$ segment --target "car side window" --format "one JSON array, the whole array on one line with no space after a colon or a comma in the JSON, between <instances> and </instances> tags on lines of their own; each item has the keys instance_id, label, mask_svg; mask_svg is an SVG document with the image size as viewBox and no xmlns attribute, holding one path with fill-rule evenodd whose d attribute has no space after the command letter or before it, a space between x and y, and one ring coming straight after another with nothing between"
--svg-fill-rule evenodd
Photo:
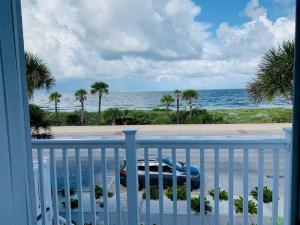
<instances>
[{"instance_id":1,"label":"car side window","mask_svg":"<svg viewBox=\"0 0 300 225\"><path fill-rule=\"evenodd\" d=\"M172 168L168 166L163 166L163 172L173 173L172 172Z\"/></svg>"},{"instance_id":2,"label":"car side window","mask_svg":"<svg viewBox=\"0 0 300 225\"><path fill-rule=\"evenodd\" d=\"M145 167L143 166L138 166L138 170L143 171L145 171Z\"/></svg>"},{"instance_id":3,"label":"car side window","mask_svg":"<svg viewBox=\"0 0 300 225\"><path fill-rule=\"evenodd\" d=\"M158 166L150 166L149 169L149 171L153 172L157 172L158 170Z\"/></svg>"}]
</instances>

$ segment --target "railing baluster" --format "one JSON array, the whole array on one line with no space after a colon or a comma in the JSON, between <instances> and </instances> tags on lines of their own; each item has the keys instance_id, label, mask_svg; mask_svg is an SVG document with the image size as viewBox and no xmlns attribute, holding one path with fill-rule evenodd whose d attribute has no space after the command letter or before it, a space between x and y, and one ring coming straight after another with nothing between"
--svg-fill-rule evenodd
<instances>
[{"instance_id":1,"label":"railing baluster","mask_svg":"<svg viewBox=\"0 0 300 225\"><path fill-rule=\"evenodd\" d=\"M273 225L277 225L278 223L278 195L279 177L279 149L274 149L273 154L273 188L272 203L273 201L272 208L272 223Z\"/></svg>"},{"instance_id":2,"label":"railing baluster","mask_svg":"<svg viewBox=\"0 0 300 225\"><path fill-rule=\"evenodd\" d=\"M248 149L244 149L243 152L244 157L243 160L243 223L244 225L248 225L248 171L249 159L249 154Z\"/></svg>"},{"instance_id":3,"label":"railing baluster","mask_svg":"<svg viewBox=\"0 0 300 225\"><path fill-rule=\"evenodd\" d=\"M59 218L58 205L57 187L57 179L56 168L56 164L55 149L50 149L50 154L51 170L50 168L51 174L51 184L52 194L53 212L53 221L54 225L59 225L58 216Z\"/></svg>"},{"instance_id":4,"label":"railing baluster","mask_svg":"<svg viewBox=\"0 0 300 225\"><path fill-rule=\"evenodd\" d=\"M258 149L258 225L263 225L263 200L264 176L264 149Z\"/></svg>"},{"instance_id":5,"label":"railing baluster","mask_svg":"<svg viewBox=\"0 0 300 225\"><path fill-rule=\"evenodd\" d=\"M205 168L204 164L205 160L204 159L204 153L205 149L200 149L200 224L203 225L205 224L205 178Z\"/></svg>"},{"instance_id":6,"label":"railing baluster","mask_svg":"<svg viewBox=\"0 0 300 225\"><path fill-rule=\"evenodd\" d=\"M120 165L119 154L119 150L118 148L114 148L114 152L115 168L115 175L116 195L116 206L117 224L120 225L121 225L121 212L120 189Z\"/></svg>"},{"instance_id":7,"label":"railing baluster","mask_svg":"<svg viewBox=\"0 0 300 225\"><path fill-rule=\"evenodd\" d=\"M215 149L214 160L214 180L214 209L215 207L214 214L214 223L215 225L219 225L219 149Z\"/></svg>"},{"instance_id":8,"label":"railing baluster","mask_svg":"<svg viewBox=\"0 0 300 225\"><path fill-rule=\"evenodd\" d=\"M172 178L173 196L173 223L171 224L176 225L177 223L177 176L176 171L177 173L176 166L176 149L174 148L172 148Z\"/></svg>"},{"instance_id":9,"label":"railing baluster","mask_svg":"<svg viewBox=\"0 0 300 225\"><path fill-rule=\"evenodd\" d=\"M78 205L78 221L79 225L84 225L83 207L82 189L82 179L81 166L81 162L80 149L75 148L77 149L75 149L76 167L76 181L77 187Z\"/></svg>"},{"instance_id":10,"label":"railing baluster","mask_svg":"<svg viewBox=\"0 0 300 225\"><path fill-rule=\"evenodd\" d=\"M70 193L69 178L69 174L68 157L68 151L67 149L63 149L63 156L64 174L64 191L65 197L66 219L67 225L71 225L71 215L70 198Z\"/></svg>"},{"instance_id":11,"label":"railing baluster","mask_svg":"<svg viewBox=\"0 0 300 225\"><path fill-rule=\"evenodd\" d=\"M44 183L45 185L44 176L44 165L43 154L43 150L41 149L37 149L38 155L38 166L39 176L40 194L41 211L42 219L42 224L45 225L46 225L46 203L45 192L45 188Z\"/></svg>"},{"instance_id":12,"label":"railing baluster","mask_svg":"<svg viewBox=\"0 0 300 225\"><path fill-rule=\"evenodd\" d=\"M186 184L187 194L187 224L190 225L191 223L191 177L190 170L191 172L190 165L190 150L188 147L186 150L186 154L187 172Z\"/></svg>"},{"instance_id":13,"label":"railing baluster","mask_svg":"<svg viewBox=\"0 0 300 225\"><path fill-rule=\"evenodd\" d=\"M162 149L160 148L158 148L158 163L159 181L159 211L160 225L163 225L164 223L164 218L163 201L163 178L162 173L163 175L162 166Z\"/></svg>"},{"instance_id":14,"label":"railing baluster","mask_svg":"<svg viewBox=\"0 0 300 225\"><path fill-rule=\"evenodd\" d=\"M90 197L90 203L91 211L92 225L96 225L96 220L95 197L95 191L94 174L94 164L93 153L93 149L88 149L89 173L89 179Z\"/></svg>"},{"instance_id":15,"label":"railing baluster","mask_svg":"<svg viewBox=\"0 0 300 225\"><path fill-rule=\"evenodd\" d=\"M228 202L228 210L229 224L232 225L234 221L234 214L233 205L234 207L233 197L234 185L233 187L234 181L234 151L233 149L229 149L228 169L229 176L228 177L228 187L229 191Z\"/></svg>"},{"instance_id":16,"label":"railing baluster","mask_svg":"<svg viewBox=\"0 0 300 225\"><path fill-rule=\"evenodd\" d=\"M102 148L101 151L102 170L102 174L103 190L103 194L104 212L104 224L107 225L109 224L108 207L108 198L107 181L107 170L106 153L106 148Z\"/></svg>"},{"instance_id":17,"label":"railing baluster","mask_svg":"<svg viewBox=\"0 0 300 225\"><path fill-rule=\"evenodd\" d=\"M150 225L150 196L149 173L149 163L148 148L145 148L144 150L145 168L145 184L146 202L146 219L145 221L146 225Z\"/></svg>"}]
</instances>

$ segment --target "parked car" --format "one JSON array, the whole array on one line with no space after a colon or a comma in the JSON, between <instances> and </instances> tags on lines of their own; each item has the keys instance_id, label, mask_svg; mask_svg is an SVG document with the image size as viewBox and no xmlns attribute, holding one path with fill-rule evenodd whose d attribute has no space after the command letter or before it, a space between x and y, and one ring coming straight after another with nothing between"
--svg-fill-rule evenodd
<instances>
[{"instance_id":1,"label":"parked car","mask_svg":"<svg viewBox=\"0 0 300 225\"><path fill-rule=\"evenodd\" d=\"M172 174L173 168L172 161L167 158L162 158L163 182L164 187L172 186L172 180L173 172ZM150 185L158 185L159 181L159 164L157 159L150 159L149 162L149 177ZM186 183L187 173L187 167L185 163L180 162L176 162L176 168L177 185L183 185ZM199 188L200 184L200 171L196 166L192 165L190 167L191 189L195 189ZM138 180L139 190L145 187L145 160L138 160L137 171L138 169ZM120 182L123 186L127 186L126 175L126 161L125 159L121 166L120 173Z\"/></svg>"}]
</instances>

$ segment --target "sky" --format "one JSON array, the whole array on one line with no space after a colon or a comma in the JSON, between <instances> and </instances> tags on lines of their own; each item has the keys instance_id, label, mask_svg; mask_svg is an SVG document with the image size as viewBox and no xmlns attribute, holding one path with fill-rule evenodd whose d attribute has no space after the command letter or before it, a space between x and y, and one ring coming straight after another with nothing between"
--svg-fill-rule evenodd
<instances>
[{"instance_id":1,"label":"sky","mask_svg":"<svg viewBox=\"0 0 300 225\"><path fill-rule=\"evenodd\" d=\"M278 46L282 41L294 39L294 22L295 0L142 0L22 0L22 9L25 50L37 55L47 64L56 80L54 90L62 92L73 92L80 88L90 89L92 82L101 81L108 83L111 91L158 91L180 89L218 89L245 88L248 82L253 79L263 55L268 49Z\"/></svg>"}]
</instances>

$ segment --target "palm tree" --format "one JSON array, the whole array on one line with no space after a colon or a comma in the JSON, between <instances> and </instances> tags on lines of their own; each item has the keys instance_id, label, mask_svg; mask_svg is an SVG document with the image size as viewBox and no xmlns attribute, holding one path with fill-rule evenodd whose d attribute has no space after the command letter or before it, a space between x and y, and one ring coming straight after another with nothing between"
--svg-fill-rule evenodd
<instances>
[{"instance_id":1,"label":"palm tree","mask_svg":"<svg viewBox=\"0 0 300 225\"><path fill-rule=\"evenodd\" d=\"M54 92L50 94L49 97L49 102L54 102L55 106L55 113L56 119L56 123L58 123L58 103L60 102L61 94L57 92Z\"/></svg>"},{"instance_id":2,"label":"palm tree","mask_svg":"<svg viewBox=\"0 0 300 225\"><path fill-rule=\"evenodd\" d=\"M294 41L284 41L277 49L273 48L268 51L264 56L259 66L258 71L256 77L252 82L248 83L247 89L250 99L255 102L271 101L278 97L283 97L289 101L293 101L293 80L294 58L294 53L295 45Z\"/></svg>"},{"instance_id":3,"label":"palm tree","mask_svg":"<svg viewBox=\"0 0 300 225\"><path fill-rule=\"evenodd\" d=\"M169 108L171 104L175 101L173 97L170 95L164 95L160 100L161 103L166 106L167 113L169 114Z\"/></svg>"},{"instance_id":4,"label":"palm tree","mask_svg":"<svg viewBox=\"0 0 300 225\"><path fill-rule=\"evenodd\" d=\"M25 53L26 71L27 80L28 92L29 98L32 99L34 92L34 90L41 89L45 88L47 90L51 89L54 85L55 84L55 80L53 76L44 61L35 55L27 52Z\"/></svg>"},{"instance_id":5,"label":"palm tree","mask_svg":"<svg viewBox=\"0 0 300 225\"><path fill-rule=\"evenodd\" d=\"M174 93L176 97L176 101L177 109L176 110L177 124L179 124L179 105L180 99L182 92L181 90L176 89L174 92Z\"/></svg>"},{"instance_id":6,"label":"palm tree","mask_svg":"<svg viewBox=\"0 0 300 225\"><path fill-rule=\"evenodd\" d=\"M108 87L109 87L106 83L102 82L95 82L91 87L91 93L93 94L97 94L98 92L98 99L99 97L98 104L98 125L100 124L101 120L101 102L102 96L103 94L107 94L108 92Z\"/></svg>"},{"instance_id":7,"label":"palm tree","mask_svg":"<svg viewBox=\"0 0 300 225\"><path fill-rule=\"evenodd\" d=\"M189 105L189 117L192 118L192 107L193 101L194 99L198 99L199 96L198 95L197 91L193 90L194 89L191 89L183 91L182 96L182 100L186 101Z\"/></svg>"},{"instance_id":8,"label":"palm tree","mask_svg":"<svg viewBox=\"0 0 300 225\"><path fill-rule=\"evenodd\" d=\"M84 122L84 102L87 98L87 94L86 90L82 89L80 89L76 91L75 94L76 100L78 100L81 104L81 124L85 123Z\"/></svg>"}]
</instances>

